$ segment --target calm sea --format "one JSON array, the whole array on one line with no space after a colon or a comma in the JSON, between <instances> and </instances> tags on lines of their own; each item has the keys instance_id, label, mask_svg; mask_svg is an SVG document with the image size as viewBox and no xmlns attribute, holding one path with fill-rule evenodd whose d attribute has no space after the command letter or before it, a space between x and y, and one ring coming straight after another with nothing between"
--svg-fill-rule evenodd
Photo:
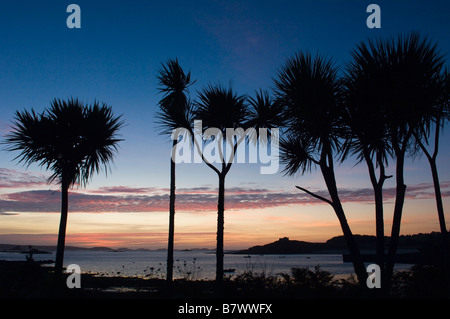
<instances>
[{"instance_id":1,"label":"calm sea","mask_svg":"<svg viewBox=\"0 0 450 319\"><path fill-rule=\"evenodd\" d=\"M159 278L165 278L167 252L163 251L127 251L119 252L101 251L69 250L65 253L64 265L77 264L83 273L92 272L107 276L123 275L128 276L151 276ZM224 268L230 272L226 273L231 276L250 270L256 273L264 273L268 275L275 275L279 273L290 273L290 268L301 267L308 267L312 270L317 265L335 275L347 275L353 273L352 263L344 262L341 254L323 254L271 255L248 255L225 254L224 261ZM197 250L190 251L174 251L174 274L175 278L204 279L215 279L215 255L213 251ZM25 260L25 254L6 252L0 252L0 260ZM32 256L36 260L46 260L55 258L55 252L51 254L39 254ZM398 264L396 270L408 270L412 265Z\"/></svg>"}]
</instances>

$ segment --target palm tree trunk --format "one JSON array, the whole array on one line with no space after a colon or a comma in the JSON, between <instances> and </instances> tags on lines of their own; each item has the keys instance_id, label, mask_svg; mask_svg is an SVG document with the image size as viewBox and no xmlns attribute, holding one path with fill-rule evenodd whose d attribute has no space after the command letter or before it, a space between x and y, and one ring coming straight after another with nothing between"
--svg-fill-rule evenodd
<instances>
[{"instance_id":1,"label":"palm tree trunk","mask_svg":"<svg viewBox=\"0 0 450 319\"><path fill-rule=\"evenodd\" d=\"M219 290L221 289L223 282L224 258L224 209L225 187L225 174L221 173L219 176L219 182L218 205L217 230L217 237L216 260L216 282Z\"/></svg>"},{"instance_id":2,"label":"palm tree trunk","mask_svg":"<svg viewBox=\"0 0 450 319\"><path fill-rule=\"evenodd\" d=\"M448 241L448 237L445 219L441 192L436 161L437 156L439 147L440 129L440 120L435 125L435 142L433 155L430 156L421 142L420 145L424 151L429 161L432 172L432 176L434 185L436 202L441 232L444 238L444 241L447 242Z\"/></svg>"},{"instance_id":3,"label":"palm tree trunk","mask_svg":"<svg viewBox=\"0 0 450 319\"><path fill-rule=\"evenodd\" d=\"M383 201L382 186L378 185L374 188L375 206L376 230L376 256L377 264L380 268L382 274L384 270L384 256L385 252L384 241L384 222Z\"/></svg>"},{"instance_id":4,"label":"palm tree trunk","mask_svg":"<svg viewBox=\"0 0 450 319\"><path fill-rule=\"evenodd\" d=\"M328 165L322 161L320 167L331 198L333 208L340 223L341 227L349 252L352 257L352 261L356 275L361 286L366 284L367 274L360 252L359 248L348 224L338 193L331 156L329 158Z\"/></svg>"},{"instance_id":5,"label":"palm tree trunk","mask_svg":"<svg viewBox=\"0 0 450 319\"><path fill-rule=\"evenodd\" d=\"M62 199L61 200L61 213L59 230L58 237L56 256L55 265L55 272L58 274L62 274L64 254L65 242L67 221L68 215L68 184L65 177L62 177L61 190Z\"/></svg>"},{"instance_id":6,"label":"palm tree trunk","mask_svg":"<svg viewBox=\"0 0 450 319\"><path fill-rule=\"evenodd\" d=\"M178 141L174 140L172 150L170 176L170 191L169 214L169 225L168 244L167 267L167 277L166 279L170 284L173 280L174 253L174 240L175 206L175 170L174 153L177 142Z\"/></svg>"},{"instance_id":7,"label":"palm tree trunk","mask_svg":"<svg viewBox=\"0 0 450 319\"><path fill-rule=\"evenodd\" d=\"M444 238L447 237L447 231L444 213L444 211L441 192L438 174L436 162L435 160L429 160L430 164L434 186L436 203L437 207L438 215L440 226L441 233L443 234Z\"/></svg>"},{"instance_id":8,"label":"palm tree trunk","mask_svg":"<svg viewBox=\"0 0 450 319\"><path fill-rule=\"evenodd\" d=\"M450 247L449 243L450 243L445 220L443 205L441 192L435 156L432 157L434 158L428 157L430 163L430 167L431 167L434 186L435 192L435 196L439 221L441 233L442 234L443 242L444 247L443 258L445 269L449 269L448 268L450 256ZM450 276L446 273L447 278Z\"/></svg>"},{"instance_id":9,"label":"palm tree trunk","mask_svg":"<svg viewBox=\"0 0 450 319\"><path fill-rule=\"evenodd\" d=\"M386 261L385 252L385 245L384 222L383 193L382 189L385 177L386 176L381 176L379 181L374 187L375 207L376 229L376 264L380 267L381 277L381 289L377 289L376 292L380 296L386 296L388 292L388 284L387 277L385 274L385 259Z\"/></svg>"},{"instance_id":10,"label":"palm tree trunk","mask_svg":"<svg viewBox=\"0 0 450 319\"><path fill-rule=\"evenodd\" d=\"M383 198L383 193L382 189L384 184L384 181L388 178L385 174L385 169L384 164L381 158L376 158L379 166L379 179L377 179L374 164L371 158L369 153L365 150L364 155L369 172L369 176L374 190L375 208L376 230L376 260L377 264L380 268L382 275L384 271L384 262L385 249L384 245L385 240L384 235L384 221Z\"/></svg>"},{"instance_id":11,"label":"palm tree trunk","mask_svg":"<svg viewBox=\"0 0 450 319\"><path fill-rule=\"evenodd\" d=\"M406 191L406 186L404 183L404 161L405 153L401 150L397 152L397 156L396 173L396 197L394 209L393 220L391 235L389 245L388 258L386 268L386 280L389 284L393 273L393 269L395 264L395 260L400 232L401 220L403 207Z\"/></svg>"},{"instance_id":12,"label":"palm tree trunk","mask_svg":"<svg viewBox=\"0 0 450 319\"><path fill-rule=\"evenodd\" d=\"M440 128L440 119L435 125L434 146L434 150L432 155L430 153L417 135L414 135L416 141L426 156L429 162L432 174L433 181L435 193L435 197L440 227L441 232L445 240L447 240L447 231L445 219L441 192L436 161L437 156L439 148Z\"/></svg>"},{"instance_id":13,"label":"palm tree trunk","mask_svg":"<svg viewBox=\"0 0 450 319\"><path fill-rule=\"evenodd\" d=\"M341 227L349 252L352 257L353 266L359 282L361 286L366 284L367 274L360 252L359 248L349 226L342 207L340 201L338 204L334 204L333 208L337 216L340 223Z\"/></svg>"},{"instance_id":14,"label":"palm tree trunk","mask_svg":"<svg viewBox=\"0 0 450 319\"><path fill-rule=\"evenodd\" d=\"M347 221L341 204L339 203L333 206L336 214L339 220L349 252L352 257L352 263L360 285L365 287L367 278L367 272L362 259L359 248L357 244L354 236L352 233Z\"/></svg>"}]
</instances>

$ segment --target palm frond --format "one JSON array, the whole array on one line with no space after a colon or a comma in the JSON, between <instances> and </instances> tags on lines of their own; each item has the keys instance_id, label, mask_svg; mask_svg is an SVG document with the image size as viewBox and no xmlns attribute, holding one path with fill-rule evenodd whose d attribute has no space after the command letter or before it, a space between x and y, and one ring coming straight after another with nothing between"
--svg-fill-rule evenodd
<instances>
[{"instance_id":1,"label":"palm frond","mask_svg":"<svg viewBox=\"0 0 450 319\"><path fill-rule=\"evenodd\" d=\"M160 110L156 112L155 117L157 120L157 127L161 134L170 135L174 129L183 128L190 129L194 119L193 108L193 102L188 99L183 103L187 103L181 108L173 108L165 110L160 109Z\"/></svg>"},{"instance_id":2,"label":"palm frond","mask_svg":"<svg viewBox=\"0 0 450 319\"><path fill-rule=\"evenodd\" d=\"M97 101L91 106L86 106L77 99L70 99L66 101L55 99L51 102L50 108L45 110L42 114L37 114L34 110L30 111L16 112L16 120L12 132L6 137L7 151L20 151L16 159L27 164L35 163L52 171L49 182L57 181L62 184L63 178L69 187L76 183L85 185L93 175L103 168L107 168L117 150L117 143L121 141L117 136L117 132L122 126L121 116L115 117L111 108L103 104L101 107Z\"/></svg>"},{"instance_id":3,"label":"palm frond","mask_svg":"<svg viewBox=\"0 0 450 319\"><path fill-rule=\"evenodd\" d=\"M280 101L272 99L268 91L260 90L256 92L255 97L250 97L248 98L250 109L248 126L256 128L271 128L284 126L285 122L282 103Z\"/></svg>"},{"instance_id":4,"label":"palm frond","mask_svg":"<svg viewBox=\"0 0 450 319\"><path fill-rule=\"evenodd\" d=\"M32 108L30 112L26 110L22 112L17 111L15 114L15 119L13 124L11 133L7 134L4 143L6 145L5 150L10 151L19 151L21 152L13 159L28 165L35 162L41 162L42 166L49 165L53 161L52 154L52 149L48 144L48 140L54 137L54 133L50 122L41 114L36 113Z\"/></svg>"},{"instance_id":5,"label":"palm frond","mask_svg":"<svg viewBox=\"0 0 450 319\"><path fill-rule=\"evenodd\" d=\"M159 82L159 92L163 95L162 99L158 102L159 110L156 114L156 117L159 129L162 134L170 134L174 129L182 127L189 128L192 118L192 103L189 99L189 87L196 82L191 80L191 73L189 72L186 74L180 65L177 59L170 59L164 64L162 64L157 77Z\"/></svg>"},{"instance_id":6,"label":"palm frond","mask_svg":"<svg viewBox=\"0 0 450 319\"><path fill-rule=\"evenodd\" d=\"M263 143L270 143L273 136L279 132L280 127L284 127L285 122L282 103L278 100L271 98L268 91L260 89L262 90L257 91L255 97L249 97L248 99L250 108L249 111L248 121L245 126L253 129L254 134L248 138L256 144L259 137L259 142ZM260 135L260 129L266 130L266 135Z\"/></svg>"},{"instance_id":7,"label":"palm frond","mask_svg":"<svg viewBox=\"0 0 450 319\"><path fill-rule=\"evenodd\" d=\"M303 174L307 172L311 171L312 167L317 163L312 156L314 156L314 149L308 142L304 140L300 137L295 134L287 134L286 136L282 136L280 140L279 146L280 150L280 162L284 167L283 171L285 175L289 175L292 176L298 173Z\"/></svg>"},{"instance_id":8,"label":"palm frond","mask_svg":"<svg viewBox=\"0 0 450 319\"><path fill-rule=\"evenodd\" d=\"M176 93L184 92L190 86L196 82L191 82L191 73L189 72L186 74L180 65L177 58L175 59L169 59L166 63L161 65L161 68L157 77L161 86L158 89L160 93L162 93L166 96Z\"/></svg>"},{"instance_id":9,"label":"palm frond","mask_svg":"<svg viewBox=\"0 0 450 319\"><path fill-rule=\"evenodd\" d=\"M341 84L337 77L337 69L332 61L320 55L314 57L309 53L302 52L287 60L283 68L279 71L275 80L275 97L284 108L284 118L289 129L302 135L303 140L308 140L308 145L315 148L318 152L325 146L335 149L339 149L342 132L340 97L340 88Z\"/></svg>"},{"instance_id":10,"label":"palm frond","mask_svg":"<svg viewBox=\"0 0 450 319\"><path fill-rule=\"evenodd\" d=\"M227 128L241 128L246 129L246 124L248 121L249 112L245 96L239 95L230 88L225 88L219 85L214 85L210 84L198 93L198 100L195 104L194 115L196 120L202 120L202 124L204 129L213 128L218 128L225 134Z\"/></svg>"},{"instance_id":11,"label":"palm frond","mask_svg":"<svg viewBox=\"0 0 450 319\"><path fill-rule=\"evenodd\" d=\"M375 158L387 165L388 158L393 155L389 137L389 129L386 119L386 114L383 110L384 105L377 91L373 91L372 82L377 76L371 77L366 75L360 64L353 63L348 65L345 76L343 80L343 108L345 111L342 118L345 126L347 127L346 141L343 146L342 161L349 155L355 155L359 162L364 160L365 156L369 155L371 159ZM381 165L381 162L376 163Z\"/></svg>"},{"instance_id":12,"label":"palm frond","mask_svg":"<svg viewBox=\"0 0 450 319\"><path fill-rule=\"evenodd\" d=\"M85 114L83 136L83 142L78 147L80 153L84 155L79 178L80 183L86 184L93 175L100 172L102 168L107 172L110 164L118 150L118 143L124 140L118 138L117 133L124 123L121 116L115 117L111 108L105 104L100 105L97 101L93 104L85 109Z\"/></svg>"},{"instance_id":13,"label":"palm frond","mask_svg":"<svg viewBox=\"0 0 450 319\"><path fill-rule=\"evenodd\" d=\"M378 39L368 41L368 44L362 43L352 53L353 61L348 68L349 80L361 90L365 90L364 94L377 103L380 111L386 114L385 119L388 125L391 136L397 140L402 140L411 130L415 130L419 135L428 135L431 122L443 114L437 107L442 96L443 85L442 76L444 57L437 49L437 45L426 37L421 37L417 31L387 40Z\"/></svg>"}]
</instances>

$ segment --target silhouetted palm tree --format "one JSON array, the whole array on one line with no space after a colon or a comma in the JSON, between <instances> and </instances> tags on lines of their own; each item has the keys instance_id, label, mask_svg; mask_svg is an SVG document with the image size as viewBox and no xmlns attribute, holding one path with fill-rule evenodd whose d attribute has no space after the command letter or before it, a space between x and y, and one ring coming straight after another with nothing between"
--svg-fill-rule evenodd
<instances>
[{"instance_id":1,"label":"silhouetted palm tree","mask_svg":"<svg viewBox=\"0 0 450 319\"><path fill-rule=\"evenodd\" d=\"M372 90L372 83L374 75L366 70L364 56L360 51L352 50L353 61L347 65L347 71L343 80L343 88L344 106L345 110L343 118L345 125L349 128L347 139L344 145L343 161L349 154L357 157L358 163L365 161L368 168L370 179L374 190L375 206L376 230L376 247L377 263L380 267L383 274L384 269L384 257L385 253L383 203L383 186L386 179L390 177L386 175L386 167L388 164L388 160L392 155L392 151L387 123L378 92Z\"/></svg>"},{"instance_id":2,"label":"silhouetted palm tree","mask_svg":"<svg viewBox=\"0 0 450 319\"><path fill-rule=\"evenodd\" d=\"M278 99L285 107L284 113L286 121L286 134L280 140L280 152L281 160L285 165L284 172L289 175L294 175L299 172L303 174L314 166L319 166L327 187L330 199L325 198L302 187L295 186L306 193L331 205L337 216L353 261L355 272L361 284L365 284L367 275L357 244L349 226L339 197L334 170L334 158L341 148L341 140L344 135L342 119L342 108L340 104L340 86L337 76L337 71L332 62L320 56L313 57L308 53L300 53L287 61L284 67L278 72L278 76L275 82L275 92Z\"/></svg>"},{"instance_id":3,"label":"silhouetted palm tree","mask_svg":"<svg viewBox=\"0 0 450 319\"><path fill-rule=\"evenodd\" d=\"M396 39L368 41L368 44L362 43L357 48L358 63L366 74L365 76L367 88L371 88L371 99L376 95L377 107L384 116L387 126L391 147L396 160L396 196L386 272L388 282L393 271L400 230L402 213L406 190L406 186L404 182L404 162L407 151L413 150L410 143L414 143L413 133L422 138L428 129L430 119L435 118L436 106L442 98L441 75L444 60L442 55L438 52L436 45L431 43L427 38L422 38L418 33L414 32L404 36L400 36Z\"/></svg>"},{"instance_id":4,"label":"silhouetted palm tree","mask_svg":"<svg viewBox=\"0 0 450 319\"><path fill-rule=\"evenodd\" d=\"M202 120L202 126L203 132L194 132L207 135L212 133L215 136L210 143L216 143L216 148L220 162L216 163L202 154L202 159L219 177L218 201L217 234L216 263L216 281L220 289L223 281L224 259L224 223L225 201L225 178L231 167L235 156L238 145L245 139L245 135L227 139L227 129L234 129L241 128L245 130L245 126L248 120L248 108L245 97L237 95L231 88L226 89L220 86L208 85L198 95L198 100L195 105L195 109L194 113L197 120ZM224 152L228 142L231 152L229 153ZM197 149L201 151L201 145L196 144Z\"/></svg>"},{"instance_id":5,"label":"silhouetted palm tree","mask_svg":"<svg viewBox=\"0 0 450 319\"><path fill-rule=\"evenodd\" d=\"M100 106L98 102L88 106L83 104L76 99L70 99L66 101L56 99L51 102L51 107L39 115L33 110L20 112L16 112L14 126L11 133L6 137L7 151L21 151L15 159L28 165L35 162L46 169L50 169L54 173L49 177L48 182L57 181L61 186L61 217L58 238L55 268L57 273L62 273L68 209L68 190L77 183L82 186L86 185L92 176L103 168L107 171L108 166L117 150L117 143L122 140L117 138L118 131L123 124L119 117L115 117L110 107L104 104Z\"/></svg>"},{"instance_id":6,"label":"silhouetted palm tree","mask_svg":"<svg viewBox=\"0 0 450 319\"><path fill-rule=\"evenodd\" d=\"M441 191L437 166L436 161L439 149L440 134L445 125L450 120L450 75L448 71L443 73L441 85L442 85L442 100L435 105L436 111L434 113L432 118L425 122L425 130L424 134L414 132L415 141L426 156L426 157L429 162L433 180L438 217L441 232L446 240L448 240L447 235L448 231L446 225ZM433 142L433 147L432 151L427 148L429 144L430 138Z\"/></svg>"},{"instance_id":7,"label":"silhouetted palm tree","mask_svg":"<svg viewBox=\"0 0 450 319\"><path fill-rule=\"evenodd\" d=\"M188 95L188 88L196 81L191 81L190 71L186 75L176 58L175 60L169 59L165 65L163 64L159 72L158 78L160 87L159 92L165 95L159 102L160 109L156 116L163 134L171 135L173 131L178 128L190 128L191 117L191 105ZM174 250L174 234L175 212L175 166L175 149L178 142L177 138L173 137L171 158L170 165L170 189L169 212L169 233L168 244L167 267L167 281L172 283L174 260L173 256Z\"/></svg>"}]
</instances>

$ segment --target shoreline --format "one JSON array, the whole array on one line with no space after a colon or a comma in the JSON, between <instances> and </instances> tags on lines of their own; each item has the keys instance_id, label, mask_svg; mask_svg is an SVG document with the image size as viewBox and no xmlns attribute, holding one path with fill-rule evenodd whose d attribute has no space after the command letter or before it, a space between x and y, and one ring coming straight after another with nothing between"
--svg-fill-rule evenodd
<instances>
[{"instance_id":1,"label":"shoreline","mask_svg":"<svg viewBox=\"0 0 450 319\"><path fill-rule=\"evenodd\" d=\"M349 277L353 272L353 266L351 262L343 262L343 254L318 254L254 255L248 256L244 255L226 254L225 261L226 277L233 278L247 271L257 275L274 276L281 274L289 274L292 268L308 268L313 271L317 265L322 270L327 271L338 278ZM95 273L100 276L113 277L120 275L131 277L142 277L165 278L166 262L166 254L162 252L128 252L120 253L85 251L66 251L64 265L77 264L80 268L82 273ZM194 280L213 280L215 276L215 255L204 251L181 251L174 257L174 274L175 278ZM8 260L25 261L25 255L15 254L8 258L9 253L0 254L0 259ZM32 258L38 262L51 265L47 260L54 259L54 255L37 255ZM402 270L409 269L412 265L405 265L399 264L396 270Z\"/></svg>"},{"instance_id":2,"label":"shoreline","mask_svg":"<svg viewBox=\"0 0 450 319\"><path fill-rule=\"evenodd\" d=\"M222 293L218 294L215 280L191 280L183 278L175 279L170 286L164 278L154 278L122 275L106 276L96 273L88 273L82 272L79 276L80 288L70 290L66 284L76 273L64 273L62 278L53 272L53 267L46 267L33 262L19 261L14 262L0 261L0 299L55 299L159 299L171 299L175 300L192 299L215 299L219 298L238 299L274 299L278 300L295 299L356 299L379 298L379 291L358 285L357 278L352 274L342 274L334 275L320 269L312 269L299 268L297 272L283 275L269 275L253 273L243 273L231 278L224 278L223 289ZM390 293L386 297L390 299L407 298L450 298L449 288L441 285L442 281L417 282L415 278L417 271L396 271ZM439 274L439 267L431 266L421 266L418 271L429 276L435 276Z\"/></svg>"}]
</instances>

